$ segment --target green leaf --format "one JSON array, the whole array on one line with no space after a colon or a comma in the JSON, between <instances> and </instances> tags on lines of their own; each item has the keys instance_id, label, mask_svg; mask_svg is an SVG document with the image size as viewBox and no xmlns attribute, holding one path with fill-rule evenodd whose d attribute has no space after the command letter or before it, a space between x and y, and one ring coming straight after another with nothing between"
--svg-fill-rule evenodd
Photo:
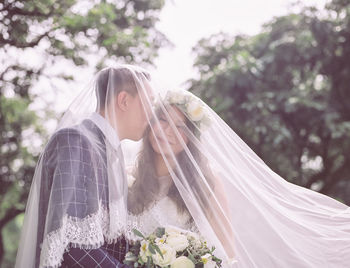
<instances>
[{"instance_id":1,"label":"green leaf","mask_svg":"<svg viewBox=\"0 0 350 268\"><path fill-rule=\"evenodd\" d=\"M165 233L165 228L162 227L158 227L155 232L156 236L159 238L161 238Z\"/></svg>"},{"instance_id":2,"label":"green leaf","mask_svg":"<svg viewBox=\"0 0 350 268\"><path fill-rule=\"evenodd\" d=\"M147 238L141 233L141 232L136 229L134 229L132 230L134 234L145 239Z\"/></svg>"},{"instance_id":3,"label":"green leaf","mask_svg":"<svg viewBox=\"0 0 350 268\"><path fill-rule=\"evenodd\" d=\"M151 268L151 257L149 256L147 256L147 261L146 266L147 268Z\"/></svg>"},{"instance_id":4,"label":"green leaf","mask_svg":"<svg viewBox=\"0 0 350 268\"><path fill-rule=\"evenodd\" d=\"M148 247L149 251L153 254L157 254L156 253L154 246L150 243Z\"/></svg>"},{"instance_id":5,"label":"green leaf","mask_svg":"<svg viewBox=\"0 0 350 268\"><path fill-rule=\"evenodd\" d=\"M159 245L154 245L155 249L160 255L164 260L164 257L159 247L157 246Z\"/></svg>"}]
</instances>

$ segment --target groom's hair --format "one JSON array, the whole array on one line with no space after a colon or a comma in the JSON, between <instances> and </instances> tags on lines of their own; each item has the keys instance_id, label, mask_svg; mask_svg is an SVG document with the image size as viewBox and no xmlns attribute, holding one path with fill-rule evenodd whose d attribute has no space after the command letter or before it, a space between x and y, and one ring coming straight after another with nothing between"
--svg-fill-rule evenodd
<instances>
[{"instance_id":1,"label":"groom's hair","mask_svg":"<svg viewBox=\"0 0 350 268\"><path fill-rule=\"evenodd\" d=\"M133 71L126 67L116 68L109 67L111 68L102 69L99 73L96 80L96 93L99 109L105 108L106 104L111 100L113 96L117 96L120 92L125 91L134 96L138 93L137 88L137 83L145 79L150 80L150 74L144 71L134 70Z\"/></svg>"}]
</instances>

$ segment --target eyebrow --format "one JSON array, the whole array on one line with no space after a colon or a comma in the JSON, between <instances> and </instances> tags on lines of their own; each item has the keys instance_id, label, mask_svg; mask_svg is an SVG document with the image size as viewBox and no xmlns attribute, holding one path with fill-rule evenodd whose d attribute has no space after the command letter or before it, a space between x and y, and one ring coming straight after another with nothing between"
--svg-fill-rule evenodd
<instances>
[{"instance_id":1,"label":"eyebrow","mask_svg":"<svg viewBox=\"0 0 350 268\"><path fill-rule=\"evenodd\" d=\"M185 121L176 121L172 120L175 125L186 125ZM169 121L167 117L164 115L160 115L159 117L160 119L164 119L168 121Z\"/></svg>"}]
</instances>

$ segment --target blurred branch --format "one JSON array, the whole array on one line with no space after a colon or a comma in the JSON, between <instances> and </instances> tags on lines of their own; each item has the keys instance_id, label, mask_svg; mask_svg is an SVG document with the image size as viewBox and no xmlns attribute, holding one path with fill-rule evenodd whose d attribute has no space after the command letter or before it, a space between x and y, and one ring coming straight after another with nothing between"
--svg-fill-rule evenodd
<instances>
[{"instance_id":1,"label":"blurred branch","mask_svg":"<svg viewBox=\"0 0 350 268\"><path fill-rule=\"evenodd\" d=\"M20 209L14 208L13 207L9 209L6 212L5 216L1 218L0 223L0 230L9 222L17 216L25 211L24 209Z\"/></svg>"},{"instance_id":2,"label":"blurred branch","mask_svg":"<svg viewBox=\"0 0 350 268\"><path fill-rule=\"evenodd\" d=\"M0 35L0 45L9 45L14 46L18 48L20 48L35 47L44 37L48 36L51 31L47 31L47 32L43 34L38 37L33 41L25 43L21 43L16 41L17 40L12 40L4 39L3 36Z\"/></svg>"}]
</instances>

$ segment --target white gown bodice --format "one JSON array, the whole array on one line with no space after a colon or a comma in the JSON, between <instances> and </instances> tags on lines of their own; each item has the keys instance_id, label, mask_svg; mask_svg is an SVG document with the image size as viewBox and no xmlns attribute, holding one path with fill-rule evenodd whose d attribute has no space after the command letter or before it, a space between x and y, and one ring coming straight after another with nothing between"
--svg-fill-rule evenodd
<instances>
[{"instance_id":1,"label":"white gown bodice","mask_svg":"<svg viewBox=\"0 0 350 268\"><path fill-rule=\"evenodd\" d=\"M190 216L188 212L186 211L182 213L178 211L176 203L169 197L167 195L170 185L170 183L167 183L165 177L164 183L161 185L160 192L157 199L149 208L141 213L142 214L135 215L129 212L128 215L128 228L127 232L129 240L137 240L140 238L133 234L133 229L135 228L146 236L153 232L158 227L174 226L188 231L198 232L198 231Z\"/></svg>"},{"instance_id":2,"label":"white gown bodice","mask_svg":"<svg viewBox=\"0 0 350 268\"><path fill-rule=\"evenodd\" d=\"M180 214L177 210L176 204L168 197L165 197L155 203L151 208L138 215L134 215L129 212L129 223L128 234L132 237L128 237L132 240L140 239L134 235L133 236L132 229L134 228L138 230L144 234L144 235L148 235L154 231L158 227L174 226L185 230L192 231L196 231L194 224L190 222L190 218L189 214L185 212Z\"/></svg>"}]
</instances>

